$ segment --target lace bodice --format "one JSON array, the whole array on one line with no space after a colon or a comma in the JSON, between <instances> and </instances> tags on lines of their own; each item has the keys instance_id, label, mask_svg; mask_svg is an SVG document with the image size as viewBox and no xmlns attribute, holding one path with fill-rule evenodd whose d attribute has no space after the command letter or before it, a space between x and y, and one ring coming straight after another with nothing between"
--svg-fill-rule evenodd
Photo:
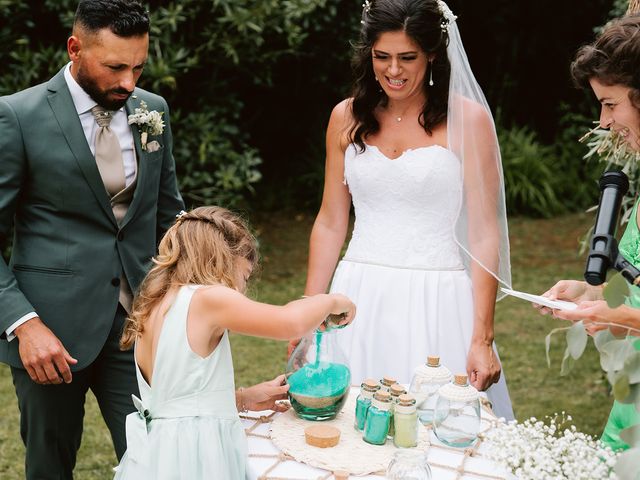
<instances>
[{"instance_id":1,"label":"lace bodice","mask_svg":"<svg viewBox=\"0 0 640 480\"><path fill-rule=\"evenodd\" d=\"M397 267L425 269L462 269L463 265L458 246L455 242L453 232L460 205L462 192L460 163L457 157L446 148L436 145L406 151L397 159L388 159L376 146L368 146L361 154L355 145L350 145L345 153L344 166L345 181L352 196L356 218L353 233L344 259Z\"/></svg>"}]
</instances>

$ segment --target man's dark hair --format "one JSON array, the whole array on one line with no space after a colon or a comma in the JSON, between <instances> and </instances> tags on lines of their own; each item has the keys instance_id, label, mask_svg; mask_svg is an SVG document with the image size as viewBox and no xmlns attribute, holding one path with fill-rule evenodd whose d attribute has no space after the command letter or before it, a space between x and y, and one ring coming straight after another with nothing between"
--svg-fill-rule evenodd
<instances>
[{"instance_id":1,"label":"man's dark hair","mask_svg":"<svg viewBox=\"0 0 640 480\"><path fill-rule=\"evenodd\" d=\"M87 30L94 33L105 28L107 28L116 35L123 37L129 37L143 35L149 32L150 23L148 13L142 5L134 0L81 0L75 14L74 26L78 25Z\"/></svg>"}]
</instances>

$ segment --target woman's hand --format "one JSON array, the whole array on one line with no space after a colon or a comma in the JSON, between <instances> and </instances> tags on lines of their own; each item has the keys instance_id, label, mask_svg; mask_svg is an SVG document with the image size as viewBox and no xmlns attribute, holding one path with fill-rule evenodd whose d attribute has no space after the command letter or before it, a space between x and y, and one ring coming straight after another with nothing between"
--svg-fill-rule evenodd
<instances>
[{"instance_id":1,"label":"woman's hand","mask_svg":"<svg viewBox=\"0 0 640 480\"><path fill-rule=\"evenodd\" d=\"M356 306L349 298L341 294L336 293L330 294L334 299L335 303L335 307L331 310L331 314L337 316L342 317L333 325L338 326L345 326L352 322L355 316L356 312Z\"/></svg>"},{"instance_id":2,"label":"woman's hand","mask_svg":"<svg viewBox=\"0 0 640 480\"><path fill-rule=\"evenodd\" d=\"M560 300L569 301L577 303L584 301L591 301L602 300L602 288L590 285L583 281L569 280L561 280L555 284L552 288L541 295L553 300ZM533 303L532 305L543 315L552 313L552 309L545 306Z\"/></svg>"},{"instance_id":3,"label":"woman's hand","mask_svg":"<svg viewBox=\"0 0 640 480\"><path fill-rule=\"evenodd\" d=\"M245 409L255 411L268 410L272 410L280 412L286 411L289 407L287 404L277 403L278 400L286 400L289 387L285 380L285 375L280 375L274 379L242 389L239 393L238 403L240 404L240 409Z\"/></svg>"},{"instance_id":4,"label":"woman's hand","mask_svg":"<svg viewBox=\"0 0 640 480\"><path fill-rule=\"evenodd\" d=\"M469 383L479 390L484 391L499 380L501 372L501 366L493 347L492 343L480 342L472 342L467 358L467 371Z\"/></svg>"},{"instance_id":5,"label":"woman's hand","mask_svg":"<svg viewBox=\"0 0 640 480\"><path fill-rule=\"evenodd\" d=\"M614 309L610 308L604 300L599 300L595 301L586 301L580 302L575 310L553 310L554 317L574 322L583 321L586 331L592 336L597 332L609 328L614 335L619 336L623 336L628 334L639 335L640 325L640 310L633 308L624 305ZM629 330L634 328L634 332Z\"/></svg>"}]
</instances>

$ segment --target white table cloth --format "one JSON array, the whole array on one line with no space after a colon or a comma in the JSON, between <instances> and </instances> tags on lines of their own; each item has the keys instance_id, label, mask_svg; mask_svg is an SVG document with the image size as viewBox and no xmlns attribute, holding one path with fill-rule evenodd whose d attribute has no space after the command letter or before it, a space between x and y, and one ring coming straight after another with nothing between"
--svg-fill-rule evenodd
<instances>
[{"instance_id":1,"label":"white table cloth","mask_svg":"<svg viewBox=\"0 0 640 480\"><path fill-rule=\"evenodd\" d=\"M264 412L250 412L242 417L247 434L249 458L249 479L254 480L330 480L336 478L331 471L317 468L298 462L286 453L279 450L270 439L270 424L278 414L270 411ZM465 449L448 447L438 441L431 431L431 445L427 451L433 480L508 480L514 477L485 457L486 446L479 442L474 447ZM495 417L488 408L482 408L482 430L490 429ZM386 477L381 473L349 478L368 480L380 480ZM357 395L358 389L354 388L349 395Z\"/></svg>"}]
</instances>

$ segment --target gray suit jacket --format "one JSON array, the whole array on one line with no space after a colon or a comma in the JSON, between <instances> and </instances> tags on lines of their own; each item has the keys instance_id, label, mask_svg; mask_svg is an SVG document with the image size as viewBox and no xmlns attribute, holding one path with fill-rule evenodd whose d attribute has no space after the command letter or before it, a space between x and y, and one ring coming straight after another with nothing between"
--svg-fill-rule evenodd
<instances>
[{"instance_id":1,"label":"gray suit jacket","mask_svg":"<svg viewBox=\"0 0 640 480\"><path fill-rule=\"evenodd\" d=\"M13 250L9 266L0 261L0 333L24 315L34 310L78 361L73 370L82 369L95 359L109 334L117 307L120 275L124 273L133 291L138 288L148 269L150 257L155 254L159 238L174 221L176 213L184 207L177 186L167 105L163 98L138 88L125 106L128 114L144 100L150 109L164 112L165 129L161 135L148 139L158 141L162 147L151 154L141 149L140 134L136 126L132 126L138 161L137 187L125 218L119 227L113 214L109 198L83 131L62 71L48 82L0 99L0 238L6 235L14 224ZM18 353L18 341L0 340L0 360L16 367L22 366Z\"/></svg>"}]
</instances>

